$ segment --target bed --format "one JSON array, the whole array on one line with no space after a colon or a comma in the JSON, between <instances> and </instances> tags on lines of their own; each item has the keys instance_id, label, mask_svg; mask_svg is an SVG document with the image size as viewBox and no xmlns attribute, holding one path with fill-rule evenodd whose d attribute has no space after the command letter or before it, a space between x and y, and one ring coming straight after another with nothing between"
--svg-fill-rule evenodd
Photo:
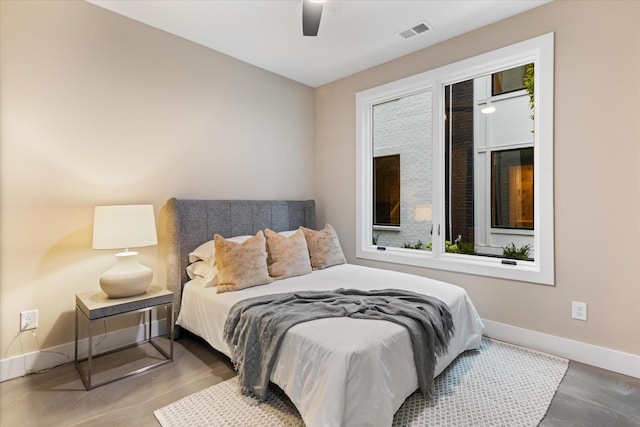
<instances>
[{"instance_id":1,"label":"bed","mask_svg":"<svg viewBox=\"0 0 640 427\"><path fill-rule=\"evenodd\" d=\"M315 201L268 201L186 200L170 199L167 205L169 217L169 239L168 280L170 289L174 291L177 325L201 337L215 349L228 356L231 352L223 338L223 327L229 310L238 301L256 296L304 290L328 290L343 288L370 290L374 289L397 288L435 296L447 305L452 314L455 330L446 352L437 358L434 376L439 375L462 351L479 348L483 326L473 305L465 291L460 287L418 276L348 264L340 264L304 275L277 280L266 285L251 287L233 292L217 293L215 287L206 286L202 280L190 280L186 273L190 252L217 233L225 237L253 234L267 228L277 232L295 230L299 227L316 228ZM339 317L315 320L298 324L286 332L270 379L285 392L299 411L306 426L390 426L394 414L408 396L419 388L409 334L404 327L387 321Z\"/></svg>"}]
</instances>

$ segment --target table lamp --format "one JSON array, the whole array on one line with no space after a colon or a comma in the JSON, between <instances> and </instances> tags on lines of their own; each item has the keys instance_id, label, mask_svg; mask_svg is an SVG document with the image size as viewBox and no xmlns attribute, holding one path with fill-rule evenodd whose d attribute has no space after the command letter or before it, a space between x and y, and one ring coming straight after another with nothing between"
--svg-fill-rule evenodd
<instances>
[{"instance_id":1,"label":"table lamp","mask_svg":"<svg viewBox=\"0 0 640 427\"><path fill-rule=\"evenodd\" d=\"M132 296L144 293L152 282L153 274L151 269L139 263L137 259L138 252L128 250L132 248L157 245L156 225L153 205L120 205L118 206L96 206L94 216L93 239L93 249L124 249L124 251L116 254L116 265L102 274L99 282L102 289L109 297L118 298Z\"/></svg>"}]
</instances>

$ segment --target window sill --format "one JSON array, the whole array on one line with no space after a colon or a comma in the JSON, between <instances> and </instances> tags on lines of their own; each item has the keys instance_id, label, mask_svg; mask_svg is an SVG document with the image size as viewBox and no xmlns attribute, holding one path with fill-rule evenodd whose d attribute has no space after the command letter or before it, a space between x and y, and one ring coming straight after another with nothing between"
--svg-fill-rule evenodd
<instances>
[{"instance_id":1,"label":"window sill","mask_svg":"<svg viewBox=\"0 0 640 427\"><path fill-rule=\"evenodd\" d=\"M370 246L357 250L356 258L363 259L442 270L459 273L470 274L554 286L554 273L552 267L544 267L549 264L549 260L543 260L527 261L519 260L514 264L501 262L506 258L498 257L488 257L472 255L444 253L438 256L431 251L388 247L382 250L375 246Z\"/></svg>"},{"instance_id":2,"label":"window sill","mask_svg":"<svg viewBox=\"0 0 640 427\"><path fill-rule=\"evenodd\" d=\"M386 231L401 232L401 226L387 226L375 225L372 227L375 232L375 230L380 231Z\"/></svg>"}]
</instances>

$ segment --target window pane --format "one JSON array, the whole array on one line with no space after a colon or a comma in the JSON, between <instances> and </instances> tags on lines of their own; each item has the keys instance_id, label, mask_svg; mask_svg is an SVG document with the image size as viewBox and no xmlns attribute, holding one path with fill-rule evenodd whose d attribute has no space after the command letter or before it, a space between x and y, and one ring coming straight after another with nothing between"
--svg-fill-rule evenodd
<instances>
[{"instance_id":1,"label":"window pane","mask_svg":"<svg viewBox=\"0 0 640 427\"><path fill-rule=\"evenodd\" d=\"M492 95L494 96L515 91L520 90L525 88L525 72L527 65L526 65L494 73L492 76Z\"/></svg>"},{"instance_id":2,"label":"window pane","mask_svg":"<svg viewBox=\"0 0 640 427\"><path fill-rule=\"evenodd\" d=\"M493 151L492 156L491 195L492 201L492 228L509 228L534 229L533 216L533 148L525 148L513 150Z\"/></svg>"},{"instance_id":3,"label":"window pane","mask_svg":"<svg viewBox=\"0 0 640 427\"><path fill-rule=\"evenodd\" d=\"M446 145L445 150L445 237L447 244L445 248L452 252L456 252L454 244L462 242L473 247L474 241L474 80L469 80L445 87L445 107L446 111L445 132Z\"/></svg>"},{"instance_id":4,"label":"window pane","mask_svg":"<svg viewBox=\"0 0 640 427\"><path fill-rule=\"evenodd\" d=\"M432 225L432 123L431 113L432 107L431 91L423 91L374 105L372 109L373 129L373 214L372 235L373 245L426 250L430 248Z\"/></svg>"},{"instance_id":5,"label":"window pane","mask_svg":"<svg viewBox=\"0 0 640 427\"><path fill-rule=\"evenodd\" d=\"M387 225L400 226L400 155L388 156L374 158L374 225Z\"/></svg>"},{"instance_id":6,"label":"window pane","mask_svg":"<svg viewBox=\"0 0 640 427\"><path fill-rule=\"evenodd\" d=\"M445 177L445 232L445 252L504 257L503 248L513 243L519 247L533 244L533 233L519 230L533 230L533 151L534 139L530 97L525 85L525 73L533 64L529 64L445 86L444 96L445 118ZM501 95L495 96L496 84L500 87Z\"/></svg>"}]
</instances>

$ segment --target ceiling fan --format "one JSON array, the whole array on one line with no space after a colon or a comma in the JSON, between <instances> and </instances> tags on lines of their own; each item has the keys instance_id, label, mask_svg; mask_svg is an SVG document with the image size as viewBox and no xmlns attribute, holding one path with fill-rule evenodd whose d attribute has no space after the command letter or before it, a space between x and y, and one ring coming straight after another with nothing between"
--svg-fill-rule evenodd
<instances>
[{"instance_id":1,"label":"ceiling fan","mask_svg":"<svg viewBox=\"0 0 640 427\"><path fill-rule=\"evenodd\" d=\"M317 36L318 31L321 19L324 0L303 0L302 16L303 32L303 36Z\"/></svg>"}]
</instances>

